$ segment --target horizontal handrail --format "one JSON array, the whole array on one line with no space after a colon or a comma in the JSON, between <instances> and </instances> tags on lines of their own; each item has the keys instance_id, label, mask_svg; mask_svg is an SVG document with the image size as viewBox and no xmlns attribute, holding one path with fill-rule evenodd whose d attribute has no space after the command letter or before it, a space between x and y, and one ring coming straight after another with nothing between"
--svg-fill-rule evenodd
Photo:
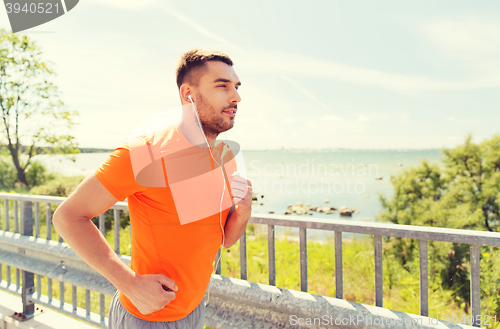
<instances>
[{"instance_id":1,"label":"horizontal handrail","mask_svg":"<svg viewBox=\"0 0 500 329\"><path fill-rule=\"evenodd\" d=\"M116 292L116 288L107 280L94 269L86 263L65 243L59 242L16 234L10 232L0 231L0 263L15 267L21 270L26 271L68 283L111 296ZM130 266L130 256L118 255L120 259L125 265Z\"/></svg>"},{"instance_id":2,"label":"horizontal handrail","mask_svg":"<svg viewBox=\"0 0 500 329\"><path fill-rule=\"evenodd\" d=\"M474 318L480 315L480 277L479 246L500 247L500 233L469 230L369 222L362 222L333 219L311 218L301 218L293 216L258 214L253 213L249 223L268 225L269 279L269 283L274 286L276 277L275 250L275 226L282 226L299 228L301 291L307 292L307 229L313 229L331 231L335 232L335 274L336 298L343 299L342 250L342 233L350 233L370 235L374 236L375 290L376 306L383 307L382 245L384 236L419 240L420 262L420 297L421 315L428 316L428 259L427 246L429 241L438 241L471 245L471 308ZM47 230L47 240L39 238L40 211L39 202L46 203L47 228L51 227L51 204L61 204L66 197L58 197L20 194L0 193L0 199L4 199L5 209L5 218L9 218L9 200L13 200L14 233L9 232L9 221L6 221L6 231L0 231L0 263L6 264L9 271L11 265L16 268L16 282L19 282L19 271L39 274L54 279L97 291L101 293L101 325L104 321L103 304L103 294L111 295L116 289L89 266L83 263L59 236L59 242L51 241L50 230ZM109 209L113 209L114 235L115 253L120 254L120 237L119 233L120 211L128 211L128 203L118 202ZM247 279L246 235L244 233L240 240L240 267L241 279ZM37 237L28 237L33 231L18 233L18 212L21 207L22 227L28 227L33 224L32 203L35 203L35 225ZM99 218L99 229L104 235L104 213ZM125 264L130 265L130 258L120 255ZM216 270L216 274L221 274L220 262ZM20 262L19 253L24 254ZM7 284L11 281L8 275ZM20 208L17 201L22 204ZM473 326L478 326L477 321ZM76 305L76 299L72 302Z\"/></svg>"},{"instance_id":3,"label":"horizontal handrail","mask_svg":"<svg viewBox=\"0 0 500 329\"><path fill-rule=\"evenodd\" d=\"M253 223L313 229L336 231L359 234L376 235L434 241L438 241L467 244L471 245L490 246L500 247L500 233L494 232L481 231L420 226L358 221L351 221L334 219L302 218L292 218L279 215L252 214L249 222Z\"/></svg>"},{"instance_id":4,"label":"horizontal handrail","mask_svg":"<svg viewBox=\"0 0 500 329\"><path fill-rule=\"evenodd\" d=\"M61 204L67 197L48 196L40 195L23 194L11 193L0 192L0 199L11 200L24 201L39 202L55 204ZM110 209L124 210L128 210L128 206L127 202L121 201L117 201Z\"/></svg>"},{"instance_id":5,"label":"horizontal handrail","mask_svg":"<svg viewBox=\"0 0 500 329\"><path fill-rule=\"evenodd\" d=\"M285 215L257 214L253 213L249 221L251 223L302 228L335 231L350 233L386 236L433 241L437 241L468 244L472 245L500 247L500 233L494 232L481 231L433 227L371 222L359 221L351 221L335 219L307 218L290 217ZM0 199L6 199L24 201L55 203L59 204L63 202L66 197L58 197L30 195L7 193L0 193ZM128 204L125 202L118 202L109 209L128 210Z\"/></svg>"}]
</instances>

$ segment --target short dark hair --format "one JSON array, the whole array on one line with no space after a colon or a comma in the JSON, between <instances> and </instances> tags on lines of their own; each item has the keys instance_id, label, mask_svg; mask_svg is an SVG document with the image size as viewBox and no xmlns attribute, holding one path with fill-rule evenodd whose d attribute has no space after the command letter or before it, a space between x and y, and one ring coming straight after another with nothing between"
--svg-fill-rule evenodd
<instances>
[{"instance_id":1,"label":"short dark hair","mask_svg":"<svg viewBox=\"0 0 500 329\"><path fill-rule=\"evenodd\" d=\"M176 80L178 88L180 89L181 85L187 81L189 83L194 85L198 85L198 80L197 73L199 73L200 69L203 69L207 61L219 61L227 64L233 66L232 60L225 54L221 52L212 50L200 49L195 49L185 53L181 58L178 64L176 71Z\"/></svg>"}]
</instances>

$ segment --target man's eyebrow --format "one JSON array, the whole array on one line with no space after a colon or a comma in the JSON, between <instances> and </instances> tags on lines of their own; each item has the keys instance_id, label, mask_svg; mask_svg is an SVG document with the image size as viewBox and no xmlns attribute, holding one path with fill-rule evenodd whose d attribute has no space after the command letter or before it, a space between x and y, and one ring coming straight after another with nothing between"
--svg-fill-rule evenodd
<instances>
[{"instance_id":1,"label":"man's eyebrow","mask_svg":"<svg viewBox=\"0 0 500 329\"><path fill-rule=\"evenodd\" d=\"M231 82L231 80L223 78L219 78L215 80L214 79L214 83L221 82L227 83ZM242 83L238 81L236 84L238 86L242 85L240 84Z\"/></svg>"}]
</instances>

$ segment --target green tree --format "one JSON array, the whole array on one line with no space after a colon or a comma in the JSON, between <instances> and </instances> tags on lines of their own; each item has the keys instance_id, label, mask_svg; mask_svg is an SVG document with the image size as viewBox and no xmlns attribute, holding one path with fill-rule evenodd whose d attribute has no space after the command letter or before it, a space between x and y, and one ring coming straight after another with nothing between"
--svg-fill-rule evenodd
<instances>
[{"instance_id":1,"label":"green tree","mask_svg":"<svg viewBox=\"0 0 500 329\"><path fill-rule=\"evenodd\" d=\"M4 128L1 133L6 141L6 145L17 172L17 180L28 187L37 180L26 176L33 156L37 154L37 146L49 146L50 153L61 153L68 154L79 153L75 139L69 132L70 127L75 124L73 119L78 113L69 111L60 99L57 87L48 80L54 73L48 62L42 61L42 54L38 46L26 36L21 36L14 33L7 33L2 29L0 33L0 107L2 111L2 123ZM39 167L36 172L41 172Z\"/></svg>"},{"instance_id":2,"label":"green tree","mask_svg":"<svg viewBox=\"0 0 500 329\"><path fill-rule=\"evenodd\" d=\"M471 136L468 136L464 144L453 149L448 150L444 150L445 157L443 159L446 167L450 182L450 191L454 196L458 202L468 204L471 212L477 211L480 215L485 230L492 231L498 231L500 216L499 212L500 190L500 136L498 135L479 144L475 144L471 142Z\"/></svg>"},{"instance_id":3,"label":"green tree","mask_svg":"<svg viewBox=\"0 0 500 329\"><path fill-rule=\"evenodd\" d=\"M479 230L500 231L500 136L497 135L478 144L473 143L471 136L467 136L463 145L450 149L444 148L440 166L423 160L420 165L403 170L399 175L390 177L395 192L390 199L380 194L380 200L383 208L378 216L378 220L401 224ZM457 302L467 310L469 306L469 246L460 244L450 244L435 242L429 242L429 254L431 275L439 275L446 288L453 290ZM414 240L387 238L386 252L393 255L406 269L418 255L418 242Z\"/></svg>"}]
</instances>

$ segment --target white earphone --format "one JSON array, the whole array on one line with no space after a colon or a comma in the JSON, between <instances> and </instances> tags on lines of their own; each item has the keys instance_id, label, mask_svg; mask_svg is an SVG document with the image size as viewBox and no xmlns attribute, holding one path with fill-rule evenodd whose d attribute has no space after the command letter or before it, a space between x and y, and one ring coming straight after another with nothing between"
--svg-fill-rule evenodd
<instances>
[{"instance_id":1,"label":"white earphone","mask_svg":"<svg viewBox=\"0 0 500 329\"><path fill-rule=\"evenodd\" d=\"M214 157L207 139L203 133L210 155L214 162L218 164L221 170L223 182L223 190L220 202L219 215L220 213L220 226L222 230L222 244L218 247L220 252L220 247L224 245L225 237L224 227L222 225L222 207L223 199L226 189L226 183L225 179L222 165L217 162ZM195 114L196 114L197 121L201 130L203 130L200 119L198 115L196 107L194 103L190 94L187 97L193 105ZM210 278L208 289L208 293L207 300L204 305L207 306L209 302L209 295L210 285L211 279ZM218 266L219 261L220 263L222 253L221 253L216 261L214 271Z\"/></svg>"}]
</instances>

